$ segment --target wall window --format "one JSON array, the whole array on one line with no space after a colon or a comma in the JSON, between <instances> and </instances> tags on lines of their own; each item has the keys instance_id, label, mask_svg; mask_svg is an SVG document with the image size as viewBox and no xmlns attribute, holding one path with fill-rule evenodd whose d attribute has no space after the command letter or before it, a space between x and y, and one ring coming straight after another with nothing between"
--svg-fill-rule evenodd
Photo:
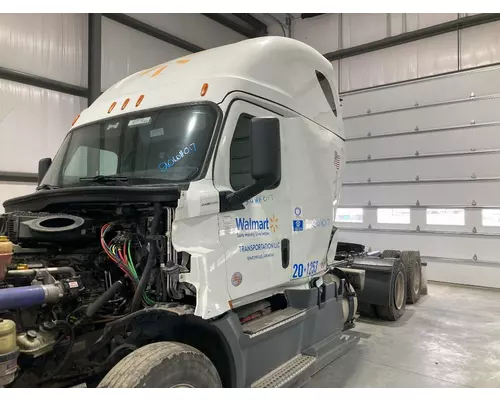
<instances>
[{"instance_id":1,"label":"wall window","mask_svg":"<svg viewBox=\"0 0 500 400\"><path fill-rule=\"evenodd\" d=\"M251 120L253 117L247 114L243 114L238 118L230 148L230 183L234 190L238 190L254 183L254 181L251 175L250 133L251 129Z\"/></svg>"},{"instance_id":2,"label":"wall window","mask_svg":"<svg viewBox=\"0 0 500 400\"><path fill-rule=\"evenodd\" d=\"M335 221L338 222L343 222L362 223L363 221L363 209L361 208L337 208L336 213Z\"/></svg>"},{"instance_id":3,"label":"wall window","mask_svg":"<svg viewBox=\"0 0 500 400\"><path fill-rule=\"evenodd\" d=\"M500 225L500 209L483 209L482 212L482 225L485 226L499 227Z\"/></svg>"},{"instance_id":4,"label":"wall window","mask_svg":"<svg viewBox=\"0 0 500 400\"><path fill-rule=\"evenodd\" d=\"M321 88L325 96L327 101L335 116L337 116L337 111L333 91L325 75L318 71L316 71L316 76L319 82Z\"/></svg>"},{"instance_id":5,"label":"wall window","mask_svg":"<svg viewBox=\"0 0 500 400\"><path fill-rule=\"evenodd\" d=\"M398 224L410 224L410 209L397 208L391 209L386 208L382 209L377 209L377 223Z\"/></svg>"},{"instance_id":6,"label":"wall window","mask_svg":"<svg viewBox=\"0 0 500 400\"><path fill-rule=\"evenodd\" d=\"M426 223L429 225L465 225L465 213L464 209L426 209Z\"/></svg>"}]
</instances>

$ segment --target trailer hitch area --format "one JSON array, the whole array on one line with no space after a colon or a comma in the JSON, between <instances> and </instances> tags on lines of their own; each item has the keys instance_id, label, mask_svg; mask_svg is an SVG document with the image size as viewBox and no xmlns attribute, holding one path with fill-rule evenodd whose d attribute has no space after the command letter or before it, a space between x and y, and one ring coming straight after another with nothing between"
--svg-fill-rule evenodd
<instances>
[{"instance_id":1,"label":"trailer hitch area","mask_svg":"<svg viewBox=\"0 0 500 400\"><path fill-rule=\"evenodd\" d=\"M364 270L349 268L336 267L340 270L346 275L349 282L353 287L354 289L358 291L362 291L364 289L365 277L365 272Z\"/></svg>"}]
</instances>

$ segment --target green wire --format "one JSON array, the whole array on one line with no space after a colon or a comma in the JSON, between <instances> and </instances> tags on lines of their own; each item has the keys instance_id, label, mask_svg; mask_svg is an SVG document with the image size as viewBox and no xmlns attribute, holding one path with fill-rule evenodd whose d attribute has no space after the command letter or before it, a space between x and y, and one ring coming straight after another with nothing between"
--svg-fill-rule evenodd
<instances>
[{"instance_id":1,"label":"green wire","mask_svg":"<svg viewBox=\"0 0 500 400\"><path fill-rule=\"evenodd\" d=\"M126 256L127 260L128 268L133 277L138 281L139 277L132 261L131 252L131 243L132 242L128 241L128 249L127 247L128 258L126 253L125 258ZM148 297L146 293L143 293L142 298L145 303L150 306L154 305L155 303L153 300ZM110 249L108 250L113 254L115 254L116 259L120 259L116 253Z\"/></svg>"},{"instance_id":2,"label":"green wire","mask_svg":"<svg viewBox=\"0 0 500 400\"><path fill-rule=\"evenodd\" d=\"M138 275L135 269L135 267L132 261L131 252L131 243L129 240L127 250L128 256L128 260L127 258L129 268L131 272L134 276L137 280L138 279ZM156 304L153 300L148 297L146 293L143 293L142 297L144 302L148 305L150 306Z\"/></svg>"},{"instance_id":3,"label":"green wire","mask_svg":"<svg viewBox=\"0 0 500 400\"><path fill-rule=\"evenodd\" d=\"M129 241L128 246L128 251L127 249L128 255L128 265L130 270L134 276L134 277L138 278L138 275L135 269L135 267L132 261L131 252L131 244Z\"/></svg>"}]
</instances>

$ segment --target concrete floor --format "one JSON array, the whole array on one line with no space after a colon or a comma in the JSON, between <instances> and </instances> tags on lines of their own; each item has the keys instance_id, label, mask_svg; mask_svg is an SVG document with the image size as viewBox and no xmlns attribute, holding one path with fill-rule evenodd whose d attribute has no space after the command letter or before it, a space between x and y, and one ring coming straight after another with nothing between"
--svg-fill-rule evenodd
<instances>
[{"instance_id":1,"label":"concrete floor","mask_svg":"<svg viewBox=\"0 0 500 400\"><path fill-rule=\"evenodd\" d=\"M405 313L399 321L391 322L363 319L358 320L352 334L360 337L360 341L356 347L312 377L305 387L330 387L335 388L356 387L500 387L500 291L429 283L429 294L425 296L415 305L408 305Z\"/></svg>"}]
</instances>

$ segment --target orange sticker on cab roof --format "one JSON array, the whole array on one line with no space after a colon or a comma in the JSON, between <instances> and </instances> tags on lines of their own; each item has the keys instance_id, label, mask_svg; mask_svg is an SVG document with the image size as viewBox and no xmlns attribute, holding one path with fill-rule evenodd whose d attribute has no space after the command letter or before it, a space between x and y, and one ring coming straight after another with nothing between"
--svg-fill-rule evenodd
<instances>
[{"instance_id":1,"label":"orange sticker on cab roof","mask_svg":"<svg viewBox=\"0 0 500 400\"><path fill-rule=\"evenodd\" d=\"M165 65L159 68L153 73L152 77L155 77L159 75L167 66L168 65Z\"/></svg>"},{"instance_id":2,"label":"orange sticker on cab roof","mask_svg":"<svg viewBox=\"0 0 500 400\"><path fill-rule=\"evenodd\" d=\"M147 74L152 71L156 69L156 67L154 67L144 70L141 74L140 72L140 76L146 75Z\"/></svg>"}]
</instances>

